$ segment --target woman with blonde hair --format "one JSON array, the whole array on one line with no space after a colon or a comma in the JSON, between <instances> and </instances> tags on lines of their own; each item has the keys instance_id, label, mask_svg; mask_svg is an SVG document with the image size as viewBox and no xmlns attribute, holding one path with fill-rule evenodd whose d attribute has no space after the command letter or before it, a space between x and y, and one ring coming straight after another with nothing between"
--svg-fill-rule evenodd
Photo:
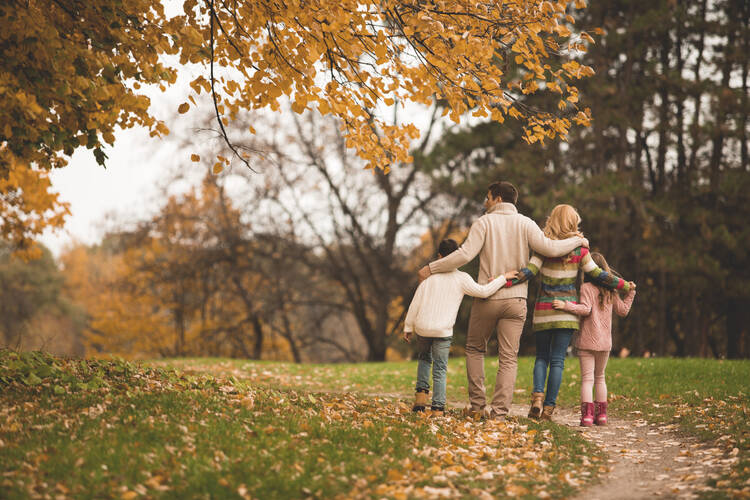
<instances>
[{"instance_id":1,"label":"woman with blonde hair","mask_svg":"<svg viewBox=\"0 0 750 500\"><path fill-rule=\"evenodd\" d=\"M532 402L528 417L548 420L552 419L561 382L567 348L574 333L580 328L578 315L561 308L554 308L554 302L578 304L576 284L579 271L583 273L593 282L606 288L628 291L635 286L632 282L627 282L602 269L592 260L589 250L584 247L578 247L565 257L552 258L533 255L526 267L520 270L517 279L511 280L513 284L521 283L541 273L541 288L535 304L533 322L536 345L536 357L534 366ZM553 208L546 222L544 233L548 238L558 240L581 235L579 227L582 218L572 206L563 204Z\"/></svg>"}]
</instances>

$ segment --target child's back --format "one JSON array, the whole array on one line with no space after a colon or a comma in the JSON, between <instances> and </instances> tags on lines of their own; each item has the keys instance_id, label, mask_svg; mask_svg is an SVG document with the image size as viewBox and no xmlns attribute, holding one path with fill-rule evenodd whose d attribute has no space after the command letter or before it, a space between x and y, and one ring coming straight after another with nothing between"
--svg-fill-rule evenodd
<instances>
[{"instance_id":1,"label":"child's back","mask_svg":"<svg viewBox=\"0 0 750 500\"><path fill-rule=\"evenodd\" d=\"M623 300L617 293L607 294L612 296L610 301L604 296L605 292L591 282L582 284L579 304L566 303L565 309L582 317L579 335L574 344L576 348L594 351L610 351L612 347L612 340L611 331L613 310L618 316L623 317L627 315L632 305L636 290L631 288Z\"/></svg>"},{"instance_id":2,"label":"child's back","mask_svg":"<svg viewBox=\"0 0 750 500\"><path fill-rule=\"evenodd\" d=\"M508 278L516 273L511 273L497 278L484 285L479 285L466 273L455 270L451 272L434 274L419 284L409 308L404 323L404 340L410 343L413 332L417 333L417 354L418 364L414 411L424 411L428 402L429 384L429 374L432 367L434 393L432 400L431 410L440 413L444 411L446 398L446 384L448 356L453 333L453 327L464 294L484 298L491 296L501 288L509 284ZM444 257L456 250L457 246L455 240L447 239L440 243L439 256Z\"/></svg>"},{"instance_id":3,"label":"child's back","mask_svg":"<svg viewBox=\"0 0 750 500\"><path fill-rule=\"evenodd\" d=\"M405 320L406 331L415 331L419 335L425 337L451 337L459 308L464 295L482 298L488 297L507 284L505 277L498 278L485 285L478 285L467 273L456 270L451 272L433 274L420 284L415 295Z\"/></svg>"}]
</instances>

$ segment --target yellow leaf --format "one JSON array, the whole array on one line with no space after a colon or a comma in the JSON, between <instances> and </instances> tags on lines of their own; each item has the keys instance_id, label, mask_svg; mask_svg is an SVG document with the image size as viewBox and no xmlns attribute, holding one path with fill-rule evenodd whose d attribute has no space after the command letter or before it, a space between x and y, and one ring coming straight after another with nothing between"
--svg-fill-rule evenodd
<instances>
[{"instance_id":1,"label":"yellow leaf","mask_svg":"<svg viewBox=\"0 0 750 500\"><path fill-rule=\"evenodd\" d=\"M296 101L292 103L291 107L294 112L299 114L303 113L306 108L306 104L298 101Z\"/></svg>"},{"instance_id":2,"label":"yellow leaf","mask_svg":"<svg viewBox=\"0 0 750 500\"><path fill-rule=\"evenodd\" d=\"M192 154L191 157L191 161L195 162L199 162L200 160L200 156L197 154Z\"/></svg>"},{"instance_id":3,"label":"yellow leaf","mask_svg":"<svg viewBox=\"0 0 750 500\"><path fill-rule=\"evenodd\" d=\"M222 172L224 168L223 164L222 162L219 162L215 163L212 169L214 175L215 174L216 175Z\"/></svg>"},{"instance_id":4,"label":"yellow leaf","mask_svg":"<svg viewBox=\"0 0 750 500\"><path fill-rule=\"evenodd\" d=\"M187 112L189 110L190 106L188 103L182 103L178 108L178 112L181 114L183 114Z\"/></svg>"},{"instance_id":5,"label":"yellow leaf","mask_svg":"<svg viewBox=\"0 0 750 500\"><path fill-rule=\"evenodd\" d=\"M403 479L403 474L399 471L395 469L389 469L387 473L387 477L389 481L399 481L399 480Z\"/></svg>"}]
</instances>

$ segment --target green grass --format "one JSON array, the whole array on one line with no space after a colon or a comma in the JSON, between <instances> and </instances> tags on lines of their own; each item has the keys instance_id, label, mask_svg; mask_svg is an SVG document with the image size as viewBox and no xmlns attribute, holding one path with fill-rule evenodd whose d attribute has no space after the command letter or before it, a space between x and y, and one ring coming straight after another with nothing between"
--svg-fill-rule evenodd
<instances>
[{"instance_id":1,"label":"green grass","mask_svg":"<svg viewBox=\"0 0 750 500\"><path fill-rule=\"evenodd\" d=\"M710 442L715 442L734 463L730 473L712 484L722 492L736 494L743 490L747 493L750 479L750 427L747 395L750 390L750 361L654 358L615 358L608 361L607 380L610 397L610 413L614 419L643 418L653 423L673 426L674 430ZM331 365L298 365L283 363L231 360L189 359L161 361L157 363L198 371L221 372L249 378L262 385L311 390L326 390L372 394L398 395L408 399L413 390L416 374L416 362L367 363ZM576 407L580 400L580 371L576 358L568 358L558 402L561 406ZM462 406L467 400L465 362L463 358L450 359L448 375L448 399ZM514 401L526 403L530 398L534 358L524 357L519 359L518 372ZM488 397L492 391L497 363L496 359L488 358L485 364Z\"/></svg>"},{"instance_id":2,"label":"green grass","mask_svg":"<svg viewBox=\"0 0 750 500\"><path fill-rule=\"evenodd\" d=\"M443 418L428 418L411 413L408 405L391 398L364 397L341 387L341 392L326 393L317 385L310 393L302 382L311 374L328 374L344 384L367 383L370 373L377 384L385 384L398 374L408 380L411 364L362 365L349 383L341 366L305 366L213 360L189 361L193 368L180 372L117 361L65 360L42 354L0 351L0 495L10 499L35 497L114 498L288 498L321 497L406 498L420 493L420 489L439 488L454 496L479 497L484 490L496 498L511 495L534 498L546 491L557 498L575 492L575 484L565 472L594 477L602 468L603 458L575 432L550 424L533 424L525 420L509 423L468 421L454 412ZM291 378L288 383L273 383L270 374ZM258 368L259 380L247 375ZM580 460L583 455L592 456L590 463Z\"/></svg>"}]
</instances>

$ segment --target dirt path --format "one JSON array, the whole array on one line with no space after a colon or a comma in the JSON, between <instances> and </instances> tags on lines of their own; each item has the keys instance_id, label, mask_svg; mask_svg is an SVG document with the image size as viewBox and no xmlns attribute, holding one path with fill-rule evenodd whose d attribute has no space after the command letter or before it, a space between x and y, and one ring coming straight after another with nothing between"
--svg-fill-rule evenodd
<instances>
[{"instance_id":1,"label":"dirt path","mask_svg":"<svg viewBox=\"0 0 750 500\"><path fill-rule=\"evenodd\" d=\"M666 425L654 426L641 419L625 420L611 414L609 426L583 428L579 426L580 416L577 409L563 408L556 414L555 422L569 426L605 450L609 458L610 471L602 477L601 483L586 487L574 498L592 500L634 499L655 497L666 498L694 498L702 491L711 490L705 483L711 478L715 478L729 469L731 460L724 460L720 450L686 437L676 435L675 426ZM525 405L514 404L510 415L525 416L528 409Z\"/></svg>"},{"instance_id":2,"label":"dirt path","mask_svg":"<svg viewBox=\"0 0 750 500\"><path fill-rule=\"evenodd\" d=\"M709 479L715 479L729 471L732 460L724 458L723 451L692 438L677 434L675 425L653 425L642 419L624 419L610 413L608 426L579 427L580 415L578 408L558 408L554 421L561 425L565 425L578 432L604 450L608 456L609 472L602 476L599 483L583 487L574 499L587 500L606 500L660 498L689 499L697 497L700 492L713 490L706 484ZM513 404L510 416L526 417L529 405ZM404 400L405 394L381 394L381 396ZM449 407L464 408L465 402L449 401Z\"/></svg>"}]
</instances>

